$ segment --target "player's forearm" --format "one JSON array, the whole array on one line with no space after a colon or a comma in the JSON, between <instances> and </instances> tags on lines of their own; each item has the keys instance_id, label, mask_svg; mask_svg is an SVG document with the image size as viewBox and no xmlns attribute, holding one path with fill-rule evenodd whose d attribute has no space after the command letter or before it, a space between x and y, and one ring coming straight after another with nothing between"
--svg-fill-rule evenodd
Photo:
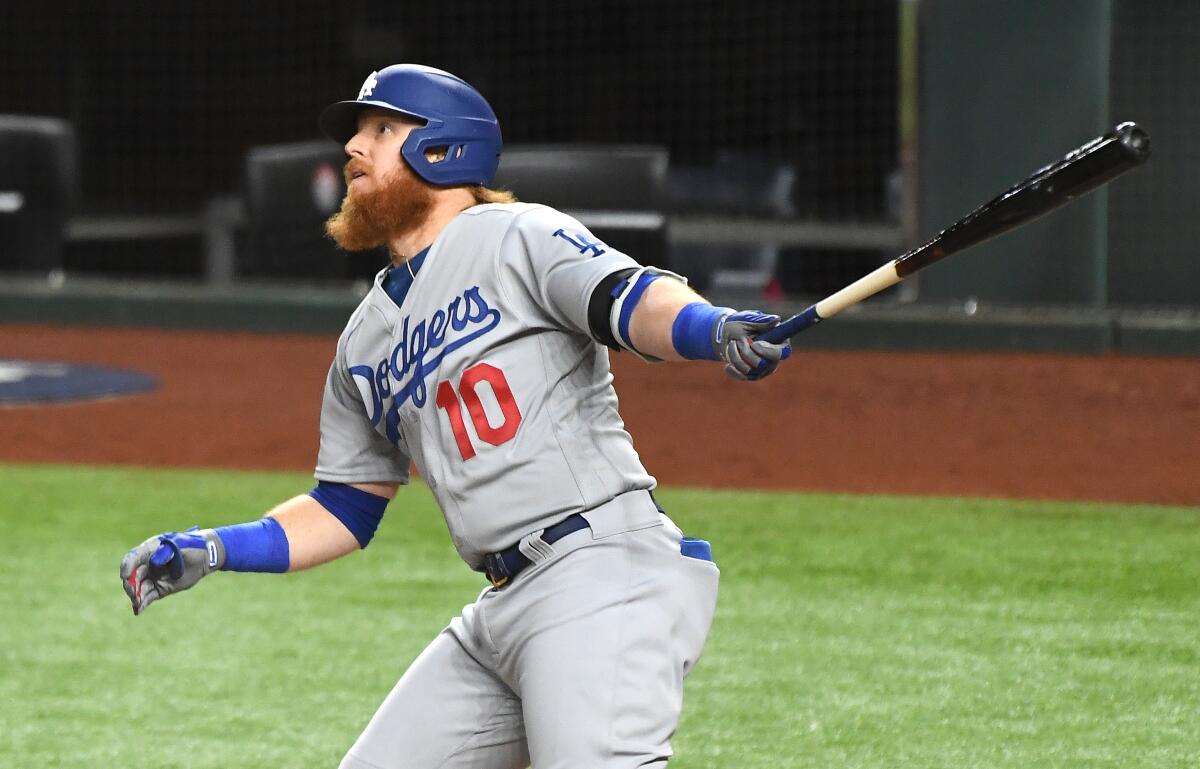
<instances>
[{"instance_id":1,"label":"player's forearm","mask_svg":"<svg viewBox=\"0 0 1200 769\"><path fill-rule=\"evenodd\" d=\"M769 375L790 355L790 345L766 342L755 337L778 324L779 317L755 311L738 311L725 307L714 307L680 281L654 275L647 269L630 276L610 311L622 319L629 302L637 302L629 316L627 333L620 322L613 322L613 332L618 344L643 356L661 360L708 360L725 362L727 374L737 379L756 380Z\"/></svg>"},{"instance_id":2,"label":"player's forearm","mask_svg":"<svg viewBox=\"0 0 1200 769\"><path fill-rule=\"evenodd\" d=\"M663 360L684 360L673 344L673 325L681 310L690 303L706 301L693 290L678 280L662 279L655 281L648 286L641 300L635 308L630 319L630 336L635 348L641 353Z\"/></svg>"},{"instance_id":3,"label":"player's forearm","mask_svg":"<svg viewBox=\"0 0 1200 769\"><path fill-rule=\"evenodd\" d=\"M310 495L302 495L290 499L271 510L268 514L280 524L287 538L289 555L288 571L293 572L311 568L336 559L359 549L359 543L353 534L335 517Z\"/></svg>"},{"instance_id":4,"label":"player's forearm","mask_svg":"<svg viewBox=\"0 0 1200 769\"><path fill-rule=\"evenodd\" d=\"M121 561L121 579L136 615L159 598L190 588L213 570L276 573L302 570L328 562L367 545L398 485L394 483L339 484L322 482L308 495L295 497L275 507L264 517L251 522L201 530L197 526L184 532L170 532L152 537L129 551Z\"/></svg>"},{"instance_id":5,"label":"player's forearm","mask_svg":"<svg viewBox=\"0 0 1200 769\"><path fill-rule=\"evenodd\" d=\"M300 571L334 560L366 546L372 537L388 502L393 498L398 487L396 483L321 484L309 494L293 498L267 513L280 524L288 540L289 552L288 571Z\"/></svg>"}]
</instances>

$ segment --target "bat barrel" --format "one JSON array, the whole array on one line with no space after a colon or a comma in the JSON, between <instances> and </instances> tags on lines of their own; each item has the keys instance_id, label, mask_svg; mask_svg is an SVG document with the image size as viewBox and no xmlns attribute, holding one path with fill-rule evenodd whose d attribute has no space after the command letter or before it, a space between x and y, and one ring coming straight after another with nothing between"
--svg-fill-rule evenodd
<instances>
[{"instance_id":1,"label":"bat barrel","mask_svg":"<svg viewBox=\"0 0 1200 769\"><path fill-rule=\"evenodd\" d=\"M1040 169L1004 193L971 212L929 242L897 259L897 272L906 277L946 256L1018 227L1055 210L1146 161L1150 155L1150 141L1148 133L1134 122L1124 122L1108 133L1076 149L1060 160Z\"/></svg>"},{"instance_id":2,"label":"bat barrel","mask_svg":"<svg viewBox=\"0 0 1200 769\"><path fill-rule=\"evenodd\" d=\"M1137 164L1143 163L1150 157L1151 149L1149 134L1135 122L1124 122L1117 126L1114 132L1127 155Z\"/></svg>"},{"instance_id":3,"label":"bat barrel","mask_svg":"<svg viewBox=\"0 0 1200 769\"><path fill-rule=\"evenodd\" d=\"M971 212L929 241L815 304L800 314L788 319L758 338L773 342L780 342L936 262L958 251L1013 229L1040 217L1145 162L1151 154L1149 134L1134 122L1125 122L1116 126L1114 130L1083 145L1059 160L1038 170L1002 194Z\"/></svg>"}]
</instances>

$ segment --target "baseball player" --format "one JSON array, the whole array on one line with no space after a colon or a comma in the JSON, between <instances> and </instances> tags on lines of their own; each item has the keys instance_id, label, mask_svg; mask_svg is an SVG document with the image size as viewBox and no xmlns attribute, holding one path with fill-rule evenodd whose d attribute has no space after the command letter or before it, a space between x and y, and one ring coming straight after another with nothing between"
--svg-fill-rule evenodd
<instances>
[{"instance_id":1,"label":"baseball player","mask_svg":"<svg viewBox=\"0 0 1200 769\"><path fill-rule=\"evenodd\" d=\"M683 680L699 657L713 617L719 575L708 542L684 537L650 493L656 481L643 467L618 413L607 350L622 350L647 360L715 360L737 379L756 380L773 372L791 349L753 339L779 321L775 316L713 307L671 272L641 265L598 239L570 215L489 188L499 161L502 140L495 112L475 89L449 72L402 63L370 74L356 99L333 104L320 115L321 129L346 147L348 193L327 231L346 250L387 245L393 262L381 272L341 334L323 393L315 488L274 508L254 523L153 536L123 557L120 576L135 613L217 571L289 572L310 568L366 547L413 462L437 500L461 559L491 582L408 668L340 764L347 769L665 767L681 709Z\"/></svg>"}]
</instances>

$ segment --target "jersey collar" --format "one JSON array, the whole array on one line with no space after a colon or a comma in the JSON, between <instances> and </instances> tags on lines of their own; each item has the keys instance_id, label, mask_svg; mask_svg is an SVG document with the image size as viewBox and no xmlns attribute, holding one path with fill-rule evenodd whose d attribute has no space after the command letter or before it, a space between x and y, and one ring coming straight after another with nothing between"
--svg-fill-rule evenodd
<instances>
[{"instance_id":1,"label":"jersey collar","mask_svg":"<svg viewBox=\"0 0 1200 769\"><path fill-rule=\"evenodd\" d=\"M399 309L402 305L415 277L421 268L431 247L426 247L410 259L406 264L394 265L388 268L381 283L381 287Z\"/></svg>"}]
</instances>

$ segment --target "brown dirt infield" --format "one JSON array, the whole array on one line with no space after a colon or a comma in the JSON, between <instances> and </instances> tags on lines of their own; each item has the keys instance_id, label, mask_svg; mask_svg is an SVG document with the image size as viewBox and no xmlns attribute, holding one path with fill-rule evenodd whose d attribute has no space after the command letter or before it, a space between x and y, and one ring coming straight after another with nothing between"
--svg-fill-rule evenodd
<instances>
[{"instance_id":1,"label":"brown dirt infield","mask_svg":"<svg viewBox=\"0 0 1200 769\"><path fill-rule=\"evenodd\" d=\"M994 354L843 352L800 352L779 375L752 386L727 380L714 364L647 365L620 354L614 364L622 412L647 467L663 484L708 486L1151 502L1200 505L1200 361L1185 359ZM0 358L71 361L134 368L160 376L160 388L153 393L91 403L0 408L0 461L310 470L314 459L320 394L336 338L329 336L273 335L15 326L0 326Z\"/></svg>"}]
</instances>

